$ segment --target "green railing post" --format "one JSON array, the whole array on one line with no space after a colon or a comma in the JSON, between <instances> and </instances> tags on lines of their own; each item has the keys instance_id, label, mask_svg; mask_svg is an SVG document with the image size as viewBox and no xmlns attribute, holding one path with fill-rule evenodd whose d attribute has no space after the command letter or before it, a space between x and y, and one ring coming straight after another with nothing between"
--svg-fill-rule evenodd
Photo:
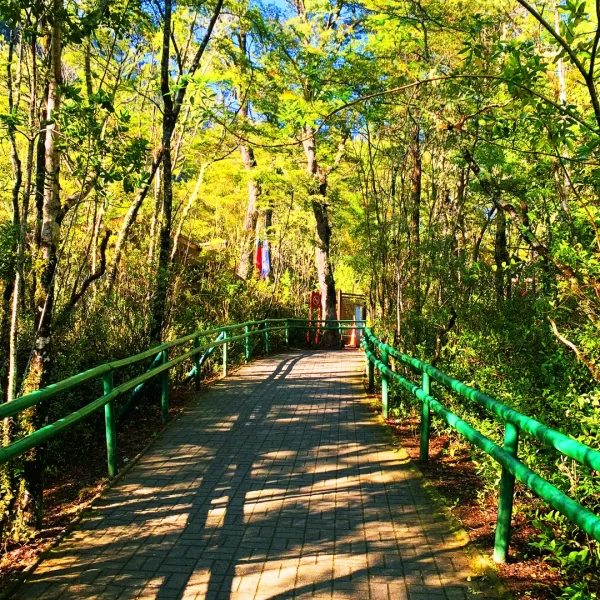
<instances>
[{"instance_id":1,"label":"green railing post","mask_svg":"<svg viewBox=\"0 0 600 600\"><path fill-rule=\"evenodd\" d=\"M339 347L340 349L343 348L342 329L342 325L340 321L338 319L337 325L338 323L338 331L339 343Z\"/></svg>"},{"instance_id":2,"label":"green railing post","mask_svg":"<svg viewBox=\"0 0 600 600\"><path fill-rule=\"evenodd\" d=\"M382 380L382 410L383 416L386 420L389 415L389 376L382 372L381 374ZM386 350L381 350L381 361L387 368L389 365L388 354Z\"/></svg>"},{"instance_id":3,"label":"green railing post","mask_svg":"<svg viewBox=\"0 0 600 600\"><path fill-rule=\"evenodd\" d=\"M265 330L264 328L265 334L265 350L266 354L270 354L270 350L269 331L268 324L265 324Z\"/></svg>"},{"instance_id":4,"label":"green railing post","mask_svg":"<svg viewBox=\"0 0 600 600\"><path fill-rule=\"evenodd\" d=\"M251 354L250 333L250 326L246 325L245 328L245 335L246 333L245 342L245 359L246 363L250 362L251 358Z\"/></svg>"},{"instance_id":5,"label":"green railing post","mask_svg":"<svg viewBox=\"0 0 600 600\"><path fill-rule=\"evenodd\" d=\"M503 467L501 477L494 550L493 558L495 562L500 563L506 562L510 540L510 534L514 493L515 477L509 470ZM515 458L517 457L519 432L518 428L512 424L507 422L505 431L504 442L504 449Z\"/></svg>"},{"instance_id":6,"label":"green railing post","mask_svg":"<svg viewBox=\"0 0 600 600\"><path fill-rule=\"evenodd\" d=\"M116 425L114 400L112 400L105 405L105 420L106 442L107 452L108 474L111 479L117 474L116 430ZM111 371L103 375L103 391L105 395L111 392L113 388L113 372Z\"/></svg>"},{"instance_id":7,"label":"green railing post","mask_svg":"<svg viewBox=\"0 0 600 600\"><path fill-rule=\"evenodd\" d=\"M428 462L430 430L430 408L428 400L423 400L421 407L421 419L420 442L420 462ZM428 373L424 372L422 374L422 390L428 395L430 395L430 377Z\"/></svg>"},{"instance_id":8,"label":"green railing post","mask_svg":"<svg viewBox=\"0 0 600 600\"><path fill-rule=\"evenodd\" d=\"M287 319L285 322L285 344L288 349L289 347L289 323Z\"/></svg>"},{"instance_id":9,"label":"green railing post","mask_svg":"<svg viewBox=\"0 0 600 600\"><path fill-rule=\"evenodd\" d=\"M169 398L169 378L168 369L164 369L166 370L161 373L161 409L162 423L165 424L168 422ZM162 363L164 364L168 362L168 351L163 349L162 354Z\"/></svg>"},{"instance_id":10,"label":"green railing post","mask_svg":"<svg viewBox=\"0 0 600 600\"><path fill-rule=\"evenodd\" d=\"M201 383L200 364L201 359L200 352L199 352L194 355L195 373L194 377L195 381L195 386L196 392L200 390ZM200 345L198 337L195 337L193 342L194 348L198 348Z\"/></svg>"},{"instance_id":11,"label":"green railing post","mask_svg":"<svg viewBox=\"0 0 600 600\"><path fill-rule=\"evenodd\" d=\"M368 367L368 392L373 394L374 390L374 365L371 360L367 359ZM374 351L374 346L370 343L368 343L369 350L372 352Z\"/></svg>"},{"instance_id":12,"label":"green railing post","mask_svg":"<svg viewBox=\"0 0 600 600\"><path fill-rule=\"evenodd\" d=\"M483 451L502 466L494 558L498 563L507 559L515 478L595 540L600 541L600 517L565 494L518 459L518 438L523 432L594 471L600 471L600 452L542 424L422 362L378 341L368 327L361 343L371 360L366 360L370 391L373 390L375 363L387 373L388 383L392 380L419 400L426 400L431 418L435 414L472 444ZM268 337L269 329L267 321L263 320L209 330L193 332L179 339L146 350L136 355L101 365L63 380L46 388L32 392L11 402L0 405L0 419L10 417L68 390L73 389L88 381L103 379L104 393L80 409L0 448L0 464L4 464L55 437L102 409L105 413L107 456L109 476L117 472L116 456L115 414L112 402L117 395L132 390L140 390L144 383L161 375L161 409L163 421L168 421L169 367L190 363L201 349L206 350L202 358L206 358L222 344L244 339L243 335L230 335L223 340L223 331L246 327L247 332ZM506 423L504 446L500 446L445 407L428 393L431 378L497 415ZM398 372L385 367L390 356L427 374L429 378L423 376L422 388L405 378ZM138 363L151 359L151 366L141 375L115 386L112 374L118 368ZM289 318L289 328L312 331L320 327L314 322ZM168 359L168 349L182 346L187 349L191 341L196 347ZM375 358L375 349L382 347L385 351L380 361ZM217 333L221 334L217 339L198 345L202 340ZM283 330L282 326L274 325L274 331ZM272 320L279 324L285 320Z\"/></svg>"},{"instance_id":13,"label":"green railing post","mask_svg":"<svg viewBox=\"0 0 600 600\"><path fill-rule=\"evenodd\" d=\"M228 336L226 331L222 333L224 333L224 342L222 346L222 354L223 362L222 371L223 377L227 377L228 371L228 344L227 340Z\"/></svg>"}]
</instances>

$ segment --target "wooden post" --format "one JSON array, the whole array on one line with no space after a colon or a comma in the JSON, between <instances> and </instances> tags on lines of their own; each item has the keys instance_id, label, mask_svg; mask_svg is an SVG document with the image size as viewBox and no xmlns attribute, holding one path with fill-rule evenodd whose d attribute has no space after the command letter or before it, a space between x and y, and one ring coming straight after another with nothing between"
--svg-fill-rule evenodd
<instances>
[{"instance_id":1,"label":"wooden post","mask_svg":"<svg viewBox=\"0 0 600 600\"><path fill-rule=\"evenodd\" d=\"M428 461L429 444L430 434L430 408L428 400L423 400L421 407L421 419L420 442L420 461L424 462ZM430 395L430 377L428 373L424 372L422 374L422 390L428 395Z\"/></svg>"},{"instance_id":2,"label":"wooden post","mask_svg":"<svg viewBox=\"0 0 600 600\"><path fill-rule=\"evenodd\" d=\"M250 326L246 325L245 328L246 337L245 338L245 359L246 363L250 362L251 358L251 354L250 331Z\"/></svg>"},{"instance_id":3,"label":"wooden post","mask_svg":"<svg viewBox=\"0 0 600 600\"><path fill-rule=\"evenodd\" d=\"M503 466L501 477L496 530L495 535L495 543L493 556L495 563L503 563L507 560L510 537L513 504L515 476ZM518 450L519 429L514 425L507 422L505 427L504 448L503 449L516 459Z\"/></svg>"},{"instance_id":4,"label":"wooden post","mask_svg":"<svg viewBox=\"0 0 600 600\"><path fill-rule=\"evenodd\" d=\"M374 365L372 361L368 359L368 392L373 394L374 390ZM369 350L372 352L374 351L373 344L368 343Z\"/></svg>"},{"instance_id":5,"label":"wooden post","mask_svg":"<svg viewBox=\"0 0 600 600\"><path fill-rule=\"evenodd\" d=\"M382 411L384 419L387 419L389 415L389 376L382 371L381 375L382 379ZM388 355L387 351L382 349L381 352L381 361L387 368L389 365Z\"/></svg>"}]
</instances>

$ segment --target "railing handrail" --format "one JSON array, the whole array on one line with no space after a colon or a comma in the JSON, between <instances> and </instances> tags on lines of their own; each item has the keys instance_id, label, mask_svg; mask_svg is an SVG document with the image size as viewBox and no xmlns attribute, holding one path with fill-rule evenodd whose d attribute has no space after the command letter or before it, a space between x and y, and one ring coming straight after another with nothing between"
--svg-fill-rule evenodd
<instances>
[{"instance_id":1,"label":"railing handrail","mask_svg":"<svg viewBox=\"0 0 600 600\"><path fill-rule=\"evenodd\" d=\"M34 391L18 398L11 402L0 405L0 419L14 415L42 401L74 388L88 381L99 377L111 371L134 364L147 358L153 357L163 351L188 342L197 337L209 335L248 326L263 324L269 320L252 321L205 330L200 330L177 339L153 347L132 356L103 364L50 385L42 389Z\"/></svg>"},{"instance_id":2,"label":"railing handrail","mask_svg":"<svg viewBox=\"0 0 600 600\"><path fill-rule=\"evenodd\" d=\"M75 424L115 399L120 394L135 388L139 384L164 372L203 351L211 347L219 346L257 334L263 334L264 330L254 330L254 331L226 338L220 341L213 341L197 346L185 353L164 363L141 375L121 384L84 407L57 421L39 429L5 447L0 448L0 465L58 434L62 430ZM53 395L80 385L82 380L58 391L53 391ZM269 328L269 332L284 329L284 327ZM189 342L189 336L185 336L180 343ZM108 363L102 367L109 366L115 363ZM229 331L237 327L228 327ZM198 332L198 336L207 332ZM108 371L102 371L103 375Z\"/></svg>"},{"instance_id":3,"label":"railing handrail","mask_svg":"<svg viewBox=\"0 0 600 600\"><path fill-rule=\"evenodd\" d=\"M447 375L430 365L407 355L380 341L369 328L365 328L362 345L370 365L376 366L382 375L382 397L385 413L387 409L387 387L390 377L399 382L401 386L420 400L422 404L421 422L421 460L427 460L429 440L429 408L439 415L454 429L498 462L503 468L501 481L494 558L498 563L506 560L509 541L515 478L521 482L596 540L600 542L600 517L578 503L530 469L517 458L518 433L521 429L567 456L597 471L600 465L600 452L538 422ZM487 408L506 421L504 449L498 445L441 404L430 392L430 378ZM419 387L391 369L388 363L389 355L421 372L423 376L423 386ZM369 389L373 389L373 370L369 367ZM381 352L381 361L373 352L376 346Z\"/></svg>"},{"instance_id":4,"label":"railing handrail","mask_svg":"<svg viewBox=\"0 0 600 600\"><path fill-rule=\"evenodd\" d=\"M433 379L466 398L473 401L486 408L502 419L518 427L543 443L555 449L565 455L592 469L600 471L600 452L558 431L554 430L538 421L519 412L502 403L440 371L431 365L409 356L378 340L368 328L364 331L371 342L376 342L380 349L385 348L390 355L421 372L426 372Z\"/></svg>"},{"instance_id":5,"label":"railing handrail","mask_svg":"<svg viewBox=\"0 0 600 600\"><path fill-rule=\"evenodd\" d=\"M166 375L169 369L191 358L196 361L196 387L199 387L198 358L201 352L223 346L223 373L227 372L227 345L233 341L246 340L257 335L265 335L265 350L269 353L269 332L285 331L285 341L289 342L289 329L334 329L340 331L346 329L362 329L364 321L345 320L339 321L306 319L290 317L256 320L196 331L174 340L160 344L132 356L103 364L18 398L11 402L0 405L0 419L11 417L41 402L73 389L93 379L104 378L104 394L78 410L23 437L0 449L0 465L49 439L95 412L104 406L107 413L107 441L115 436L114 427L113 400L122 393L133 389L160 374ZM159 359L159 363L149 368L146 372L115 387L112 382L113 373L118 369L138 363L149 358ZM194 341L194 347L181 355L168 360L167 355L168 350ZM168 409L168 381L163 380L163 387L161 404L165 423ZM222 337L201 345L198 340L217 333ZM109 473L114 475L116 471L116 457L109 458ZM250 360L251 350L246 341L246 360ZM237 329L245 329L243 334L227 335ZM319 326L315 323L335 323L335 326Z\"/></svg>"}]
</instances>

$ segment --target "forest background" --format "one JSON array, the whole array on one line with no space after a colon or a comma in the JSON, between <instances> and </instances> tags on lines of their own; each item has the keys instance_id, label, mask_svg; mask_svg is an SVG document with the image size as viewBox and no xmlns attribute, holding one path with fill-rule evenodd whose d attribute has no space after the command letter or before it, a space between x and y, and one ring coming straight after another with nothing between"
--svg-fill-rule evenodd
<instances>
[{"instance_id":1,"label":"forest background","mask_svg":"<svg viewBox=\"0 0 600 600\"><path fill-rule=\"evenodd\" d=\"M336 289L365 294L375 329L399 347L593 447L600 447L600 101L597 90L600 3L591 1L433 0L299 0L274 4L228 0L185 1L161 0L0 0L0 126L0 396L2 403L108 360L129 355L195 329L270 316L304 314L307 292L321 290L325 318L336 318ZM26 538L40 523L43 473L66 461L70 446L58 443L0 471L0 539ZM600 548L557 514L529 503L538 532L531 551L547 552L569 582L565 597L592 597L597 592ZM598 475L542 451L532 442L522 442L520 456L591 510L600 510ZM59 407L41 407L1 426L4 444L38 427L52 414L82 405L84 397L71 396ZM252 265L256 239L266 234L271 247L271 274L261 280ZM487 485L481 494L497 493L498 466L473 451L476 466ZM501 439L496 424L479 415L478 424L489 436ZM406 410L408 400L397 392L396 411ZM71 442L85 446L90 437L79 433ZM446 399L466 417L457 399Z\"/></svg>"}]
</instances>

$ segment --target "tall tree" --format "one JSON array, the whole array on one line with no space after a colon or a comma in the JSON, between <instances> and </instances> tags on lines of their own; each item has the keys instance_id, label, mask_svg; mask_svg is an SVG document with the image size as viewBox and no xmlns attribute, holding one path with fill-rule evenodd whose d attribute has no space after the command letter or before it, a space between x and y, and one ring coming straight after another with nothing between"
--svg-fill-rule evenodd
<instances>
[{"instance_id":1,"label":"tall tree","mask_svg":"<svg viewBox=\"0 0 600 600\"><path fill-rule=\"evenodd\" d=\"M163 219L161 224L160 241L158 252L158 271L156 287L152 297L150 334L152 340L160 340L163 334L167 312L167 298L169 283L169 272L171 241L173 195L172 186L173 167L171 157L171 141L176 123L182 108L189 82L199 67L221 10L223 0L217 0L205 32L193 57L189 68L184 77L184 64L179 64L181 81L175 94L171 86L170 79L171 43L172 33L171 29L172 5L171 0L165 0L163 14L163 29L160 74L160 83L163 106L161 147L158 157L154 160L152 176L156 173L155 163L162 162L163 202ZM126 222L134 218L144 197L138 202L138 198L130 210L133 216L128 214Z\"/></svg>"}]
</instances>

